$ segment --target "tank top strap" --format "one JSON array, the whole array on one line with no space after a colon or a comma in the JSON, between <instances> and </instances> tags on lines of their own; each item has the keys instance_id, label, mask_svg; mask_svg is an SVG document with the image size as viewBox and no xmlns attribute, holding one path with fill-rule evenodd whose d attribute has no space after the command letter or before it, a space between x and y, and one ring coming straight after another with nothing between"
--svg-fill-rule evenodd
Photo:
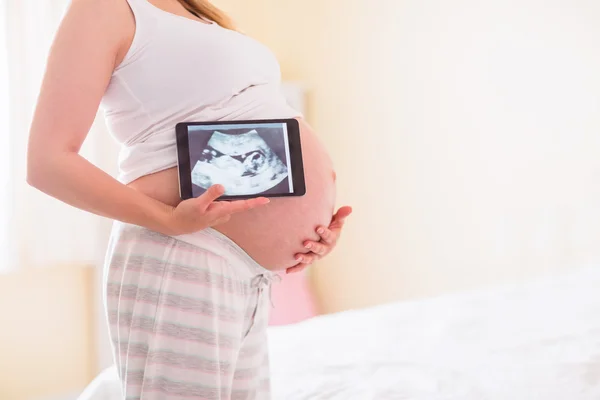
<instances>
[{"instance_id":1,"label":"tank top strap","mask_svg":"<svg viewBox=\"0 0 600 400\"><path fill-rule=\"evenodd\" d=\"M153 9L154 6L146 0L126 0L133 14L135 21L135 31L133 41L122 63L116 68L118 70L125 66L135 59L141 49L150 42L154 35L157 24L157 17Z\"/></svg>"},{"instance_id":2,"label":"tank top strap","mask_svg":"<svg viewBox=\"0 0 600 400\"><path fill-rule=\"evenodd\" d=\"M154 18L172 17L174 16L179 17L179 16L170 12L163 10L157 6L153 4L148 0L127 0L127 1L137 18L139 13L140 18L149 18L156 19Z\"/></svg>"},{"instance_id":3,"label":"tank top strap","mask_svg":"<svg viewBox=\"0 0 600 400\"><path fill-rule=\"evenodd\" d=\"M133 12L136 17L139 15L145 15L149 14L150 9L153 5L149 4L147 0L127 0L128 3Z\"/></svg>"}]
</instances>

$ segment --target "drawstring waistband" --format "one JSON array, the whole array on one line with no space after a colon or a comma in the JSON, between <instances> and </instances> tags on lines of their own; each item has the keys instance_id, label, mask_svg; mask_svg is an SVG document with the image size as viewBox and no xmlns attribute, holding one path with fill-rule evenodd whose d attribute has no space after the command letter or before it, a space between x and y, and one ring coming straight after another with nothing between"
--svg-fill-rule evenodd
<instances>
[{"instance_id":1,"label":"drawstring waistband","mask_svg":"<svg viewBox=\"0 0 600 400\"><path fill-rule=\"evenodd\" d=\"M251 281L250 286L261 291L268 288L269 290L269 297L272 307L274 307L271 290L271 286L273 282L279 283L282 278L276 273L268 270L261 266L253 259L240 247L229 238L213 228L209 228L190 234L174 236L174 238L207 250L230 261L235 262L236 266L243 264L246 268L238 270L239 274L248 274Z\"/></svg>"},{"instance_id":2,"label":"drawstring waistband","mask_svg":"<svg viewBox=\"0 0 600 400\"><path fill-rule=\"evenodd\" d=\"M261 292L268 288L269 292L268 294L270 303L273 308L275 307L273 302L272 295L272 285L275 281L275 283L280 283L282 279L280 275L273 273L264 273L254 277L251 282L251 287L260 290Z\"/></svg>"},{"instance_id":3,"label":"drawstring waistband","mask_svg":"<svg viewBox=\"0 0 600 400\"><path fill-rule=\"evenodd\" d=\"M189 234L174 236L174 238L188 243L211 252L224 258L237 265L241 263L246 266L246 270L238 270L243 274L248 274L248 278L263 274L273 274L273 272L266 269L260 265L238 245L228 237L216 230L211 228L207 228L203 230Z\"/></svg>"}]
</instances>

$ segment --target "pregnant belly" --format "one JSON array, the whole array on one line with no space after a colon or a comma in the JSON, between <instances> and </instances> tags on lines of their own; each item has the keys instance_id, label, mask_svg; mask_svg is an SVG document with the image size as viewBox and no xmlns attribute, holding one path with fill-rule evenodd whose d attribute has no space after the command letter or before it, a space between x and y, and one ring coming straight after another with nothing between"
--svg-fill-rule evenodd
<instances>
[{"instance_id":1,"label":"pregnant belly","mask_svg":"<svg viewBox=\"0 0 600 400\"><path fill-rule=\"evenodd\" d=\"M303 197L272 198L268 205L235 215L226 223L213 228L227 236L242 248L255 260L264 267L271 270L280 270L295 265L294 254L306 252L303 243L306 239L318 240L315 230L318 225L328 225L334 212L335 200L335 176L332 164L329 156L315 134L306 122L300 119L301 138L306 186L306 193ZM140 178L129 185L163 202L173 205L179 203L177 172L175 168Z\"/></svg>"}]
</instances>

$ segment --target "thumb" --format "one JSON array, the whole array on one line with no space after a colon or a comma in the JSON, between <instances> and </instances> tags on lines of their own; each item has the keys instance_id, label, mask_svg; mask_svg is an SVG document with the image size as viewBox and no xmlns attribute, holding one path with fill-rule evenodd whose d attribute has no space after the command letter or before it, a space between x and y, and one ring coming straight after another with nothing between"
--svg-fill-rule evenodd
<instances>
[{"instance_id":1,"label":"thumb","mask_svg":"<svg viewBox=\"0 0 600 400\"><path fill-rule=\"evenodd\" d=\"M345 207L340 208L334 216L333 219L333 223L336 225L343 225L344 222L347 217L351 215L352 211L353 211L351 207L347 206L343 206Z\"/></svg>"},{"instance_id":2,"label":"thumb","mask_svg":"<svg viewBox=\"0 0 600 400\"><path fill-rule=\"evenodd\" d=\"M207 208L217 199L225 193L225 189L222 185L218 184L212 186L204 193L198 197L198 203L202 211L206 211Z\"/></svg>"}]
</instances>

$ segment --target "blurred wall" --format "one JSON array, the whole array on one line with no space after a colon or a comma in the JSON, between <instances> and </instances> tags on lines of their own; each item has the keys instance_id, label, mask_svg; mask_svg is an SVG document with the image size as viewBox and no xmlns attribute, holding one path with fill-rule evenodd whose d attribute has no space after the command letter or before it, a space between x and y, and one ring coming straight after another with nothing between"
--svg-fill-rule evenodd
<instances>
[{"instance_id":1,"label":"blurred wall","mask_svg":"<svg viewBox=\"0 0 600 400\"><path fill-rule=\"evenodd\" d=\"M93 268L77 267L59 267L43 269L31 269L0 276L0 400L24 400L80 390L95 376L95 355L91 288L94 274Z\"/></svg>"},{"instance_id":2,"label":"blurred wall","mask_svg":"<svg viewBox=\"0 0 600 400\"><path fill-rule=\"evenodd\" d=\"M600 156L600 113L600 54L597 49L600 38L600 3L590 0L504 0L481 2L475 0L447 1L440 0L254 0L235 9L242 27L277 52L285 79L305 81L310 92L308 117L332 154L338 170L339 202L356 207L338 250L312 271L324 311L329 312L521 279L600 262ZM233 1L223 3L233 9Z\"/></svg>"}]
</instances>

